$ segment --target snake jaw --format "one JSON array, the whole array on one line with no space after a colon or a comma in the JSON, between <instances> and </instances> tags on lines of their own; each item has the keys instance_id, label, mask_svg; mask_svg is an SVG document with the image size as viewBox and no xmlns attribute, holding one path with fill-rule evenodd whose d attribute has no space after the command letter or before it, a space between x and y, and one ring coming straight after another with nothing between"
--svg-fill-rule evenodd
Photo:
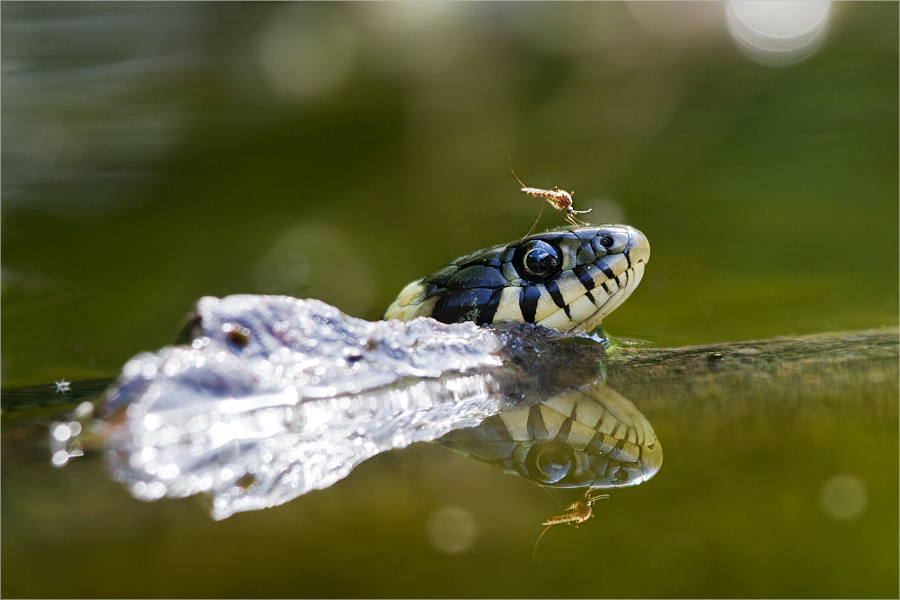
<instances>
[{"instance_id":1,"label":"snake jaw","mask_svg":"<svg viewBox=\"0 0 900 600\"><path fill-rule=\"evenodd\" d=\"M587 318L575 325L570 329L573 333L590 332L600 326L603 319L621 305L631 294L641 281L644 273L644 260L623 272L620 276L625 278L625 285L619 288L611 295L607 301L597 308L595 312Z\"/></svg>"},{"instance_id":2,"label":"snake jaw","mask_svg":"<svg viewBox=\"0 0 900 600\"><path fill-rule=\"evenodd\" d=\"M437 297L426 298L426 287L420 279L407 284L385 313L385 320L395 319L404 322L410 321L414 318L422 316L431 316Z\"/></svg>"},{"instance_id":3,"label":"snake jaw","mask_svg":"<svg viewBox=\"0 0 900 600\"><path fill-rule=\"evenodd\" d=\"M577 334L591 332L601 325L602 320L624 302L636 288L642 279L650 254L649 241L642 232L629 226L611 225L595 228L591 246L597 253L595 260L588 263L583 256L578 267L582 270L580 296L567 303L566 310L558 310L549 318L537 320L537 324L559 330L564 333L569 332ZM604 255L602 246L598 247L595 242L609 234L613 235L613 244L608 248L609 254ZM600 268L601 273L585 267L592 264ZM571 230L581 237L578 232L591 229ZM591 275L590 282L584 276L585 272Z\"/></svg>"}]
</instances>

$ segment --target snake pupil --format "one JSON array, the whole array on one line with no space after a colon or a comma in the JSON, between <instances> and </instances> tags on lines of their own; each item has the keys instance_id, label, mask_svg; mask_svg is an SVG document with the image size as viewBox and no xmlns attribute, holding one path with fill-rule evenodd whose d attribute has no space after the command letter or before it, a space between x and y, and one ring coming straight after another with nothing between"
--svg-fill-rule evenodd
<instances>
[{"instance_id":1,"label":"snake pupil","mask_svg":"<svg viewBox=\"0 0 900 600\"><path fill-rule=\"evenodd\" d=\"M522 277L530 281L545 281L557 274L560 270L561 264L558 250L548 243L540 240L531 240L518 248L514 259L517 270Z\"/></svg>"}]
</instances>

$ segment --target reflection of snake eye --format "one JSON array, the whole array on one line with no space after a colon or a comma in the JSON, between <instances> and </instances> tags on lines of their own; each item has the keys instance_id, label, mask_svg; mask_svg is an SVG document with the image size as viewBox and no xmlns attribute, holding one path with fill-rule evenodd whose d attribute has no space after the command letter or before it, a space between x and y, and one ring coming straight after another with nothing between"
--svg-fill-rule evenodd
<instances>
[{"instance_id":1,"label":"reflection of snake eye","mask_svg":"<svg viewBox=\"0 0 900 600\"><path fill-rule=\"evenodd\" d=\"M250 330L237 323L228 323L222 326L228 340L236 349L241 349L247 346L250 340Z\"/></svg>"},{"instance_id":2,"label":"reflection of snake eye","mask_svg":"<svg viewBox=\"0 0 900 600\"><path fill-rule=\"evenodd\" d=\"M249 337L239 330L235 330L230 332L228 336L231 343L238 347L244 347L248 345L249 341Z\"/></svg>"},{"instance_id":3,"label":"reflection of snake eye","mask_svg":"<svg viewBox=\"0 0 900 600\"><path fill-rule=\"evenodd\" d=\"M561 262L558 250L546 242L538 240L531 240L518 247L514 256L514 265L519 274L525 279L531 281L545 281L560 272Z\"/></svg>"},{"instance_id":4,"label":"reflection of snake eye","mask_svg":"<svg viewBox=\"0 0 900 600\"><path fill-rule=\"evenodd\" d=\"M628 472L624 469L621 468L616 470L613 474L613 479L617 482L623 482L628 479Z\"/></svg>"},{"instance_id":5,"label":"reflection of snake eye","mask_svg":"<svg viewBox=\"0 0 900 600\"><path fill-rule=\"evenodd\" d=\"M552 442L541 442L536 444L530 449L525 461L526 467L531 477L542 483L556 483L565 477L574 466L574 459L571 451L561 444Z\"/></svg>"}]
</instances>

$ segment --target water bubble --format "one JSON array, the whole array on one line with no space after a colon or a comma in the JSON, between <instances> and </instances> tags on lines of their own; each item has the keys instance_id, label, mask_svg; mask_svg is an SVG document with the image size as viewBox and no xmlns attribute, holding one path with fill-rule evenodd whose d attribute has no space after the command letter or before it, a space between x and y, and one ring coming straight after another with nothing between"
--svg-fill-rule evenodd
<instances>
[{"instance_id":1,"label":"water bubble","mask_svg":"<svg viewBox=\"0 0 900 600\"><path fill-rule=\"evenodd\" d=\"M65 442L71 437L72 433L68 425L63 423L55 425L52 430L52 436L57 440L61 442Z\"/></svg>"},{"instance_id":2,"label":"water bubble","mask_svg":"<svg viewBox=\"0 0 900 600\"><path fill-rule=\"evenodd\" d=\"M160 468L158 471L158 475L160 479L169 480L173 480L178 476L180 471L178 466L173 463L168 463Z\"/></svg>"},{"instance_id":3,"label":"water bubble","mask_svg":"<svg viewBox=\"0 0 900 600\"><path fill-rule=\"evenodd\" d=\"M73 413L73 417L76 419L80 419L84 418L88 416L92 413L94 409L94 405L89 401L85 401L78 406ZM113 398L109 398L112 400Z\"/></svg>"},{"instance_id":4,"label":"water bubble","mask_svg":"<svg viewBox=\"0 0 900 600\"><path fill-rule=\"evenodd\" d=\"M144 406L134 403L136 404L131 404L127 407L126 412L127 416L131 419L139 419L145 414L146 410Z\"/></svg>"},{"instance_id":5,"label":"water bubble","mask_svg":"<svg viewBox=\"0 0 900 600\"><path fill-rule=\"evenodd\" d=\"M167 376L171 376L175 375L179 371L181 364L179 360L173 359L167 361L164 366L164 372Z\"/></svg>"},{"instance_id":6,"label":"water bubble","mask_svg":"<svg viewBox=\"0 0 900 600\"><path fill-rule=\"evenodd\" d=\"M158 482L153 482L147 486L147 495L148 499L157 499L162 497L166 494L167 488L165 485L157 481Z\"/></svg>"},{"instance_id":7,"label":"water bubble","mask_svg":"<svg viewBox=\"0 0 900 600\"><path fill-rule=\"evenodd\" d=\"M132 360L125 364L122 371L123 376L127 378L132 378L136 376L141 370L142 365L140 360Z\"/></svg>"},{"instance_id":8,"label":"water bubble","mask_svg":"<svg viewBox=\"0 0 900 600\"><path fill-rule=\"evenodd\" d=\"M59 467L64 466L68 462L69 456L68 452L65 450L59 450L54 452L51 459L53 465Z\"/></svg>"}]
</instances>

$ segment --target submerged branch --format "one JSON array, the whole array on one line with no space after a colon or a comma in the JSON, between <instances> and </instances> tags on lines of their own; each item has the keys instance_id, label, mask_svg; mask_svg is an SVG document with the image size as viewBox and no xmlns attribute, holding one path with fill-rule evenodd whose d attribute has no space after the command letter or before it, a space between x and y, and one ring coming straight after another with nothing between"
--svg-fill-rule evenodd
<instances>
[{"instance_id":1,"label":"submerged branch","mask_svg":"<svg viewBox=\"0 0 900 600\"><path fill-rule=\"evenodd\" d=\"M704 398L733 399L752 396L756 398L833 401L852 399L869 399L892 406L897 404L900 349L898 329L875 330L670 348L622 348L606 358L608 385L645 406L660 401L697 401Z\"/></svg>"}]
</instances>

